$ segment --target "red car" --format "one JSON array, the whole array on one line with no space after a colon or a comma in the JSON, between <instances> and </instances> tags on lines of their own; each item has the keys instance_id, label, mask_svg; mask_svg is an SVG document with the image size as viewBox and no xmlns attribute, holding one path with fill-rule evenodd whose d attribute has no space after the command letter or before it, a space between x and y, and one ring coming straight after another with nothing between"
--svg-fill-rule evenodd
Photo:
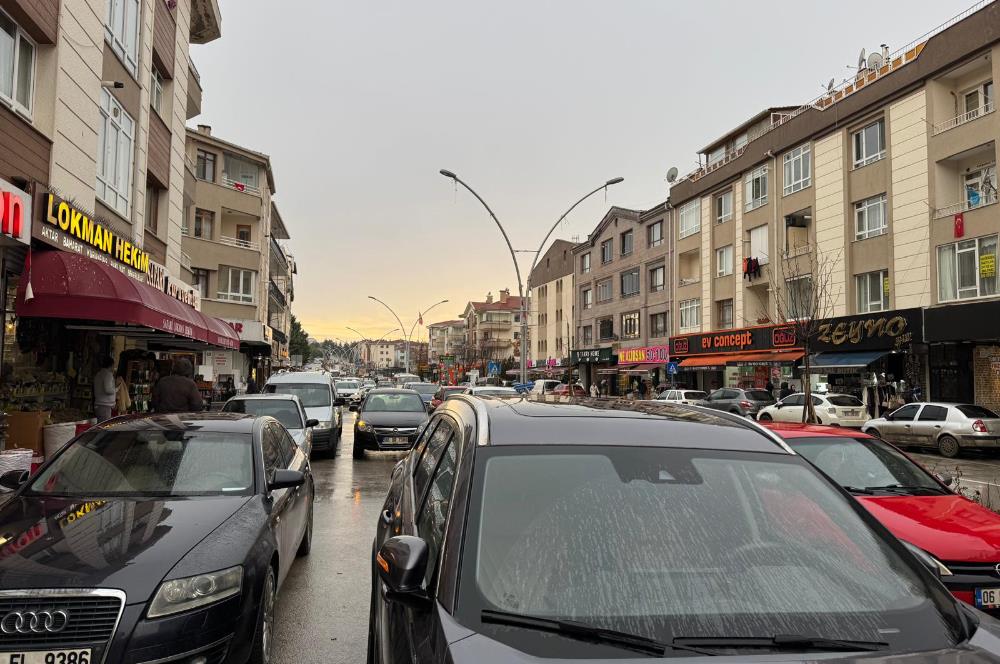
<instances>
[{"instance_id":1,"label":"red car","mask_svg":"<svg viewBox=\"0 0 1000 664\"><path fill-rule=\"evenodd\" d=\"M589 395L586 389L581 384L574 384L570 385L566 384L560 384L550 393L554 395L562 396L585 397Z\"/></svg>"},{"instance_id":2,"label":"red car","mask_svg":"<svg viewBox=\"0 0 1000 664\"><path fill-rule=\"evenodd\" d=\"M996 616L1000 614L1000 515L958 495L948 488L953 479L933 475L891 444L863 433L830 426L783 423L768 423L764 425L786 440L790 447L850 492L884 525L900 539L932 557L938 568L943 582L957 598Z\"/></svg>"},{"instance_id":3,"label":"red car","mask_svg":"<svg viewBox=\"0 0 1000 664\"><path fill-rule=\"evenodd\" d=\"M462 393L466 388L462 386L441 386L433 396L431 402L430 401L431 410L434 410L444 402L449 394Z\"/></svg>"}]
</instances>

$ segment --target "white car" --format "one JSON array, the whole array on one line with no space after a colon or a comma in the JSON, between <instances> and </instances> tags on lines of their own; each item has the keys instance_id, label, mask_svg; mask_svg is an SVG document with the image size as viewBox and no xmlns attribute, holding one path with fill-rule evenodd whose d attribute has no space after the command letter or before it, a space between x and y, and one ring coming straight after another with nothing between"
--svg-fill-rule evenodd
<instances>
[{"instance_id":1,"label":"white car","mask_svg":"<svg viewBox=\"0 0 1000 664\"><path fill-rule=\"evenodd\" d=\"M530 392L532 394L536 395L552 393L562 382L558 380L548 379L540 379L535 381Z\"/></svg>"},{"instance_id":2,"label":"white car","mask_svg":"<svg viewBox=\"0 0 1000 664\"><path fill-rule=\"evenodd\" d=\"M291 394L297 396L305 410L308 418L318 420L318 424L313 431L313 451L326 451L331 455L335 454L341 436L343 425L342 407L345 403L343 398L338 396L333 379L329 375L313 372L296 372L272 375L263 388L263 393L274 394Z\"/></svg>"},{"instance_id":3,"label":"white car","mask_svg":"<svg viewBox=\"0 0 1000 664\"><path fill-rule=\"evenodd\" d=\"M699 390L675 389L671 389L663 392L655 399L656 401L696 405L702 400L707 397L707 393Z\"/></svg>"},{"instance_id":4,"label":"white car","mask_svg":"<svg viewBox=\"0 0 1000 664\"><path fill-rule=\"evenodd\" d=\"M842 394L813 394L811 396L819 424L859 428L868 420L868 414L862 401L854 396ZM805 393L796 393L788 396L774 404L763 408L759 411L757 419L761 421L790 422L802 422L805 400Z\"/></svg>"},{"instance_id":5,"label":"white car","mask_svg":"<svg viewBox=\"0 0 1000 664\"><path fill-rule=\"evenodd\" d=\"M521 395L517 390L511 387L483 385L485 386L469 387L462 393L477 396L484 396L506 398L519 398Z\"/></svg>"},{"instance_id":6,"label":"white car","mask_svg":"<svg viewBox=\"0 0 1000 664\"><path fill-rule=\"evenodd\" d=\"M229 399L223 407L222 412L246 413L255 416L272 416L280 422L307 456L312 452L313 430L320 422L315 419L309 419L305 410L297 396L286 394L243 394Z\"/></svg>"}]
</instances>

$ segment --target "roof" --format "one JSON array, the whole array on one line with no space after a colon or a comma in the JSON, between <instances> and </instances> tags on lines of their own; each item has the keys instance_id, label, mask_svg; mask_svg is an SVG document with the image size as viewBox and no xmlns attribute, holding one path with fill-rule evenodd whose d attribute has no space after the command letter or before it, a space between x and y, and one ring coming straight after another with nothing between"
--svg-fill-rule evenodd
<instances>
[{"instance_id":1,"label":"roof","mask_svg":"<svg viewBox=\"0 0 1000 664\"><path fill-rule=\"evenodd\" d=\"M241 394L231 397L228 401L266 400L273 400L284 401L291 400L298 401L299 397L295 395L282 393L255 393L251 394Z\"/></svg>"},{"instance_id":2,"label":"roof","mask_svg":"<svg viewBox=\"0 0 1000 664\"><path fill-rule=\"evenodd\" d=\"M841 437L870 439L874 436L856 430L839 427L813 424L769 422L761 425L774 431L783 438L790 439L809 437Z\"/></svg>"},{"instance_id":3,"label":"roof","mask_svg":"<svg viewBox=\"0 0 1000 664\"><path fill-rule=\"evenodd\" d=\"M275 203L272 200L271 207L271 230L272 236L276 239L286 240L291 238L282 218Z\"/></svg>"},{"instance_id":4,"label":"roof","mask_svg":"<svg viewBox=\"0 0 1000 664\"><path fill-rule=\"evenodd\" d=\"M743 130L759 122L773 113L786 113L795 111L799 109L801 105L789 106L769 107L763 110L721 136L699 151L702 154L710 152L711 149L728 140L732 135L737 134Z\"/></svg>"},{"instance_id":5,"label":"roof","mask_svg":"<svg viewBox=\"0 0 1000 664\"><path fill-rule=\"evenodd\" d=\"M638 222L642 214L641 211L616 206L612 206L597 225L593 231L589 234L587 240L576 245L573 249L574 253L578 252L581 248L592 247L596 244L597 239L601 237L606 227L613 221L620 218L633 222Z\"/></svg>"},{"instance_id":6,"label":"roof","mask_svg":"<svg viewBox=\"0 0 1000 664\"><path fill-rule=\"evenodd\" d=\"M121 431L162 430L179 431L188 431L192 430L217 432L252 433L254 423L259 418L252 415L238 413L209 412L211 413L190 413L124 416L108 420L94 427L98 429L113 429Z\"/></svg>"},{"instance_id":7,"label":"roof","mask_svg":"<svg viewBox=\"0 0 1000 664\"><path fill-rule=\"evenodd\" d=\"M331 379L330 375L320 372L288 372L284 373L271 375L266 384L312 383L328 383Z\"/></svg>"},{"instance_id":8,"label":"roof","mask_svg":"<svg viewBox=\"0 0 1000 664\"><path fill-rule=\"evenodd\" d=\"M529 276L530 284L535 288L560 278L574 274L574 257L572 251L575 247L576 243L557 238L543 255L539 257L537 264Z\"/></svg>"},{"instance_id":9,"label":"roof","mask_svg":"<svg viewBox=\"0 0 1000 664\"><path fill-rule=\"evenodd\" d=\"M390 388L376 388L369 391L369 396L375 394L415 394L420 395L415 390L403 388L397 388L394 387Z\"/></svg>"},{"instance_id":10,"label":"roof","mask_svg":"<svg viewBox=\"0 0 1000 664\"><path fill-rule=\"evenodd\" d=\"M485 311L504 310L516 311L521 309L521 296L508 296L507 302L502 302L498 299L490 303L470 301L467 306L471 306L477 312Z\"/></svg>"},{"instance_id":11,"label":"roof","mask_svg":"<svg viewBox=\"0 0 1000 664\"><path fill-rule=\"evenodd\" d=\"M426 327L433 328L454 326L465 325L465 320L450 320L431 324Z\"/></svg>"}]
</instances>

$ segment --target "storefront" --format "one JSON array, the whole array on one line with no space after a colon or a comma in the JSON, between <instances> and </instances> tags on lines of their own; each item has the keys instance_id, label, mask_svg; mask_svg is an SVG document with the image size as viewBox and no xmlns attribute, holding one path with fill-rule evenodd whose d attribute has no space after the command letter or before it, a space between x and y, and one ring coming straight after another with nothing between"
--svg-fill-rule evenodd
<instances>
[{"instance_id":1,"label":"storefront","mask_svg":"<svg viewBox=\"0 0 1000 664\"><path fill-rule=\"evenodd\" d=\"M597 384L604 393L618 394L617 389L617 358L611 346L586 349L571 350L570 364L576 367L579 373L579 380L588 391L591 385Z\"/></svg>"},{"instance_id":2,"label":"storefront","mask_svg":"<svg viewBox=\"0 0 1000 664\"><path fill-rule=\"evenodd\" d=\"M638 393L640 382L645 381L649 388L648 394L655 394L657 386L667 383L669 379L666 370L666 365L670 360L669 346L665 345L657 346L625 348L617 350L618 363L617 386L620 394Z\"/></svg>"},{"instance_id":3,"label":"storefront","mask_svg":"<svg viewBox=\"0 0 1000 664\"><path fill-rule=\"evenodd\" d=\"M723 387L764 388L793 380L798 374L795 368L803 356L794 325L771 325L679 336L671 339L671 359L678 362L678 373L674 381L680 386L709 391Z\"/></svg>"},{"instance_id":4,"label":"storefront","mask_svg":"<svg viewBox=\"0 0 1000 664\"><path fill-rule=\"evenodd\" d=\"M239 351L230 351L225 358L218 351L213 359L217 364L217 382L222 382L241 392L246 390L249 385L258 389L265 384L273 371L272 356L273 332L271 328L260 321L249 319L226 319L225 321L239 336L240 342Z\"/></svg>"},{"instance_id":5,"label":"storefront","mask_svg":"<svg viewBox=\"0 0 1000 664\"><path fill-rule=\"evenodd\" d=\"M924 330L928 348L929 399L953 402L972 402L995 410L1000 409L1000 299L939 306L924 310Z\"/></svg>"}]
</instances>

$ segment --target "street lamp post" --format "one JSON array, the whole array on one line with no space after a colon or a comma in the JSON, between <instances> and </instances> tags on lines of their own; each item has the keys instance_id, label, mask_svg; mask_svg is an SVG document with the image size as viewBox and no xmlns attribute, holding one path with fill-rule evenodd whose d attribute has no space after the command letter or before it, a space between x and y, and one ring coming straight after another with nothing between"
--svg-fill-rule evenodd
<instances>
[{"instance_id":1,"label":"street lamp post","mask_svg":"<svg viewBox=\"0 0 1000 664\"><path fill-rule=\"evenodd\" d=\"M515 251L504 228L493 212L480 195L454 173L445 169L440 169L440 174L463 186L481 203L496 223L501 232L509 250L514 264L521 302L521 338L520 361L520 383L527 383L528 323L527 301L525 297L525 284L522 280L520 270ZM585 195L578 200L564 212L550 229L535 252L527 282L527 290L530 295L530 276L535 267L542 249L559 224L581 203L592 195L624 180L622 177L616 177L606 182Z\"/></svg>"},{"instance_id":2,"label":"street lamp post","mask_svg":"<svg viewBox=\"0 0 1000 664\"><path fill-rule=\"evenodd\" d=\"M404 335L405 350L404 351L406 367L406 373L410 373L410 338L418 322L422 319L423 315L429 312L434 308L449 301L446 299L438 302L425 309L422 313L418 310L418 318L410 328L410 332L408 335L404 325L399 317L391 307L381 300L369 294L368 298L379 303L389 311L396 319L400 326L400 330Z\"/></svg>"},{"instance_id":3,"label":"street lamp post","mask_svg":"<svg viewBox=\"0 0 1000 664\"><path fill-rule=\"evenodd\" d=\"M373 341L357 330L351 327L347 327L347 329L357 334L361 337L363 342L369 345L369 354L371 345L380 343L386 336L400 330L399 328L394 328L385 332L377 341ZM378 366L369 358L368 364Z\"/></svg>"}]
</instances>

